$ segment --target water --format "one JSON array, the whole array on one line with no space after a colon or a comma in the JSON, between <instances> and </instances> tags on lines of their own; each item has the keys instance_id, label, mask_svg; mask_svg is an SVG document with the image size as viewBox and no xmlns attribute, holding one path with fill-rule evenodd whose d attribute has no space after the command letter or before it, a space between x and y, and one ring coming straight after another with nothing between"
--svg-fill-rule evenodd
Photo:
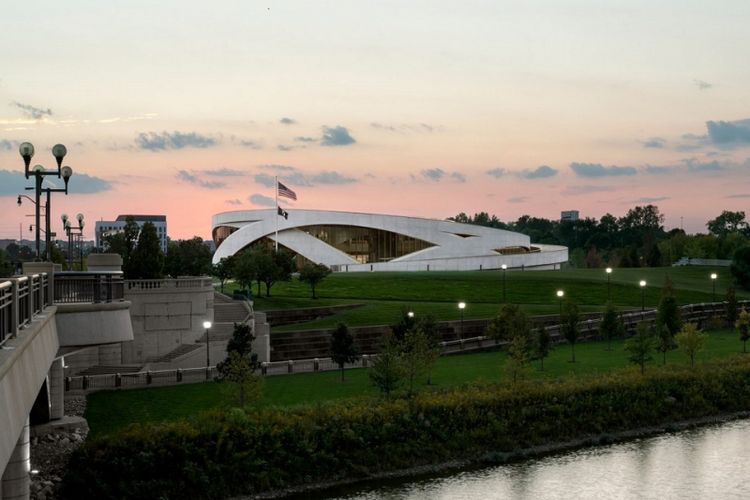
<instances>
[{"instance_id":1,"label":"water","mask_svg":"<svg viewBox=\"0 0 750 500\"><path fill-rule=\"evenodd\" d=\"M307 497L347 500L449 500L499 499L530 500L559 499L593 500L644 499L666 500L675 499L750 499L750 419L732 422L607 446L588 448L513 464L483 468L416 480L345 488Z\"/></svg>"}]
</instances>

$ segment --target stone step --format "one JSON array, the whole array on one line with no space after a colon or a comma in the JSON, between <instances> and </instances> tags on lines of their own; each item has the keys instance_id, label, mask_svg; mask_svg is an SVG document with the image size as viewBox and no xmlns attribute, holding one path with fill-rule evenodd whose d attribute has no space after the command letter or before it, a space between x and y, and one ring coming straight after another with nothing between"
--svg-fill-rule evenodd
<instances>
[{"instance_id":1,"label":"stone step","mask_svg":"<svg viewBox=\"0 0 750 500\"><path fill-rule=\"evenodd\" d=\"M248 312L243 304L218 304L214 303L214 322L219 323L225 322L229 323L234 322L241 322L248 316Z\"/></svg>"},{"instance_id":2,"label":"stone step","mask_svg":"<svg viewBox=\"0 0 750 500\"><path fill-rule=\"evenodd\" d=\"M156 363L169 362L173 361L178 358L184 355L194 351L202 348L204 345L196 343L194 344L182 344L175 349L164 355L152 361Z\"/></svg>"},{"instance_id":3,"label":"stone step","mask_svg":"<svg viewBox=\"0 0 750 500\"><path fill-rule=\"evenodd\" d=\"M90 375L117 374L115 373L135 373L140 371L142 367L141 365L115 365L111 366L99 365L89 367L85 370L78 373L77 376Z\"/></svg>"}]
</instances>

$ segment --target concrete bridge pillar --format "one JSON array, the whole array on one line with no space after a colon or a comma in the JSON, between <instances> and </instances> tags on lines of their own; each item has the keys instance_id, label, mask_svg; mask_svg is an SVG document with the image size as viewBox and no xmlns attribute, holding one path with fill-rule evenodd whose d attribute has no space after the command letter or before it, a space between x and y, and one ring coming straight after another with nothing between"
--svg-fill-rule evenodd
<instances>
[{"instance_id":1,"label":"concrete bridge pillar","mask_svg":"<svg viewBox=\"0 0 750 500\"><path fill-rule=\"evenodd\" d=\"M2 475L2 481L0 485L0 500L28 500L30 496L30 443L29 420L27 419L17 443L13 451L9 461Z\"/></svg>"},{"instance_id":2,"label":"concrete bridge pillar","mask_svg":"<svg viewBox=\"0 0 750 500\"><path fill-rule=\"evenodd\" d=\"M50 419L53 420L61 419L64 415L64 358L60 357L53 361L48 374L49 393L50 403Z\"/></svg>"}]
</instances>

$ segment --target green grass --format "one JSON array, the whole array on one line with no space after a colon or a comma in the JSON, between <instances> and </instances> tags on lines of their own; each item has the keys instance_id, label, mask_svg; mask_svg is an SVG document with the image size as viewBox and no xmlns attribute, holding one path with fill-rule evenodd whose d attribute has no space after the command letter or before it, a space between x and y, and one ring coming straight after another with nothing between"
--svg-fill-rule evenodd
<instances>
[{"instance_id":1,"label":"green grass","mask_svg":"<svg viewBox=\"0 0 750 500\"><path fill-rule=\"evenodd\" d=\"M338 273L332 274L319 285L317 291L319 299L311 300L309 286L296 280L277 283L272 288L272 297L255 297L255 306L258 311L300 308L339 304L364 303L363 307L304 323L273 328L273 331L281 331L330 328L342 321L351 326L390 324L394 322L403 308L409 308L419 314L432 314L439 320L455 320L461 317L456 305L460 300L468 303L464 313L466 319L490 318L496 314L502 298L502 271L464 272ZM564 289L566 297L576 302L583 311L600 311L607 300L608 292L606 273L601 269L573 269L561 271L508 271L506 275L506 300L520 305L529 314L555 314L558 310L557 290ZM715 269L691 267L616 269L611 276L611 299L620 309L640 308L642 297L638 282L645 279L648 283L644 291L645 307L656 307L666 276L673 281L678 300L682 304L713 301L712 285L709 275ZM728 270L721 270L716 285L716 296L720 301L731 281ZM738 291L738 298L750 298L750 293ZM230 285L227 290L237 287Z\"/></svg>"},{"instance_id":2,"label":"green grass","mask_svg":"<svg viewBox=\"0 0 750 500\"><path fill-rule=\"evenodd\" d=\"M107 434L135 422L160 422L188 418L202 411L226 405L227 401L219 383L201 383L176 386L99 392L89 395L86 416L93 435ZM346 371L346 382L340 383L339 372L325 372L270 376L266 378L260 405L283 407L302 404L316 404L339 399L377 396L376 390L370 386L366 369L355 369ZM540 379L585 376L629 367L622 340L612 342L612 350L608 352L606 342L581 343L576 346L577 363L570 363L570 345L558 345L545 362L545 371L540 371L536 361L528 375ZM432 376L435 388L449 387L478 381L499 382L508 379L503 372L504 354L498 352L441 357L438 361ZM711 332L707 347L699 356L699 362L728 357L741 351L742 345L735 332L723 331ZM667 356L667 363L687 364L687 357L679 351L670 351ZM661 363L660 354L655 354L650 366ZM422 390L432 390L427 385Z\"/></svg>"}]
</instances>

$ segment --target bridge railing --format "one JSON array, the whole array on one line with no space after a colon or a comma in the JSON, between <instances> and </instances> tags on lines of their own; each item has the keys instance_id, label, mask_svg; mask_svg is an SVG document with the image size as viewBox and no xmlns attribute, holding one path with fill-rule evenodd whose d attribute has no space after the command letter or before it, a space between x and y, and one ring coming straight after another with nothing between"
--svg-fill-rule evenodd
<instances>
[{"instance_id":1,"label":"bridge railing","mask_svg":"<svg viewBox=\"0 0 750 500\"><path fill-rule=\"evenodd\" d=\"M73 303L102 303L120 301L124 300L124 284L122 271L98 271L96 272L59 272L54 274L54 302L62 304Z\"/></svg>"},{"instance_id":2,"label":"bridge railing","mask_svg":"<svg viewBox=\"0 0 750 500\"><path fill-rule=\"evenodd\" d=\"M17 336L19 330L27 326L50 302L49 280L46 273L9 278L0 283L0 346L9 339Z\"/></svg>"}]
</instances>

